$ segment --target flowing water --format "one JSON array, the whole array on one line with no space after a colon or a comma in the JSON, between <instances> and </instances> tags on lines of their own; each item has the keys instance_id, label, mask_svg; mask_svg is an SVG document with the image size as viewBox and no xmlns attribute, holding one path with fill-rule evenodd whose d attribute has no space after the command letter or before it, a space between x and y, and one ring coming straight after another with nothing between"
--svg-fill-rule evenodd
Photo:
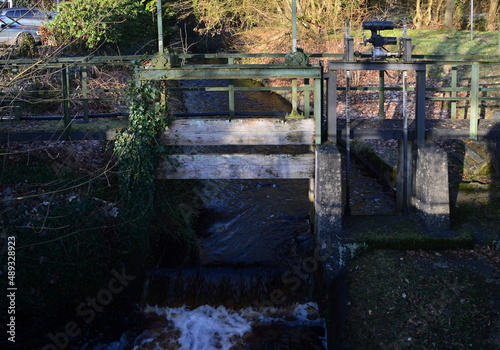
<instances>
[{"instance_id":1,"label":"flowing water","mask_svg":"<svg viewBox=\"0 0 500 350\"><path fill-rule=\"evenodd\" d=\"M72 341L70 348L84 350L169 349L208 350L213 349L325 349L325 320L320 315L318 303L321 297L315 294L315 275L318 265L312 265L314 244L309 217L311 209L308 180L205 180L203 189L199 194L203 205L197 225L199 265L180 268L162 268L151 271L146 280L141 305L124 312L103 314L102 321L92 323L80 338ZM392 212L394 204L390 189L353 162L351 204L353 214L375 214ZM236 109L242 112L260 112L288 113L291 107L279 96L265 92L236 93ZM197 113L227 110L227 93L190 91L184 94L188 112ZM227 86L228 80L210 80L202 83L211 86ZM187 81L185 86L200 87L201 81ZM120 333L112 332L113 324L122 324ZM252 82L235 82L247 85Z\"/></svg>"},{"instance_id":2,"label":"flowing water","mask_svg":"<svg viewBox=\"0 0 500 350\"><path fill-rule=\"evenodd\" d=\"M138 349L323 349L325 341L324 322L314 301L314 270L303 271L301 264L308 256L312 256L314 247L309 218L310 209L308 180L205 180L200 195L203 205L198 225L199 266L171 269L165 268L152 271L147 278L143 299L144 313L154 326L144 332L131 343ZM236 111L246 113L267 112L285 114L291 109L280 97L270 93L258 92L250 94L236 93ZM227 93L190 91L184 95L189 114L227 110ZM230 82L223 80L189 81L183 86L226 86ZM234 82L247 85L252 82Z\"/></svg>"},{"instance_id":3,"label":"flowing water","mask_svg":"<svg viewBox=\"0 0 500 350\"><path fill-rule=\"evenodd\" d=\"M316 266L309 266L303 263L313 256L314 245L309 216L311 209L308 180L206 180L201 196L204 208L198 224L200 266L177 269L159 269L149 273L143 298L144 312L153 323L152 327L144 332L132 342L135 349L322 349L326 346L324 322L314 301L318 296L314 294ZM370 176L367 171L355 164L351 181L356 184L350 200L353 214L375 214L393 211L392 193L386 185ZM236 112L250 113L264 112L285 113L291 111L279 96L265 92L236 93ZM200 113L227 110L227 93L190 91L185 96L188 113ZM189 81L183 86L227 86L229 80ZM246 85L250 82L235 82Z\"/></svg>"}]
</instances>

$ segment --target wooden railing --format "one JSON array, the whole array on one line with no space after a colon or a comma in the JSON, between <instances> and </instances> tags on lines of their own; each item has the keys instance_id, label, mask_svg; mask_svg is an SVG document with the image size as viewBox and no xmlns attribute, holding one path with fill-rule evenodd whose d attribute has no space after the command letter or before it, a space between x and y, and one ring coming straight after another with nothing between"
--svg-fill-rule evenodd
<instances>
[{"instance_id":1,"label":"wooden railing","mask_svg":"<svg viewBox=\"0 0 500 350\"><path fill-rule=\"evenodd\" d=\"M63 116L57 115L53 118L63 118L67 127L76 116L87 121L89 117L106 115L111 116L126 114L125 91L127 87L125 82L118 87L96 87L95 80L104 78L96 74L90 74L90 70L96 67L119 67L127 71L129 78L133 80L132 61L151 60L156 56L111 56L107 57L89 57L61 58L49 60L16 59L0 61L0 111L2 118L20 118L36 115L37 107L45 103L60 104ZM468 104L467 113L460 117L471 119L471 129L480 116L486 100L500 103L500 74L488 78L492 81L487 84L480 82L486 78L481 76L482 68L498 66L500 71L500 56L455 56L413 55L414 60L427 63L428 67L449 65L449 86L427 86L428 100L449 102L451 118L457 118L457 103L464 100ZM236 91L288 91L292 99L292 109L298 109L298 95L303 93L303 102L302 113L307 116L317 109L309 104L311 94L317 94L317 86L309 86L308 75L294 77L286 76L290 81L289 86L273 86L239 87L229 83L227 87L205 87L197 89L208 91L223 91L228 93L229 110L220 112L234 118L239 113L233 96ZM258 61L270 62L269 70L284 66L285 54L223 54L181 54L177 56L184 68L194 67L197 60L216 61L215 69L221 69L220 64L233 67L244 65L248 67ZM379 117L384 118L384 92L403 90L400 86L386 86L381 74L379 85L375 86L355 86L352 90L379 91ZM122 101L122 109L111 113L98 113L90 111L89 104L94 103L106 103L113 101ZM340 60L343 55L335 54L308 54L309 60ZM434 96L435 93L444 93L445 96ZM172 87L172 89L182 90L188 88ZM464 86L459 82L468 81L468 85ZM339 90L346 89L340 85ZM175 79L183 79L178 75ZM299 78L303 84L297 83ZM413 91L410 86L407 91Z\"/></svg>"}]
</instances>

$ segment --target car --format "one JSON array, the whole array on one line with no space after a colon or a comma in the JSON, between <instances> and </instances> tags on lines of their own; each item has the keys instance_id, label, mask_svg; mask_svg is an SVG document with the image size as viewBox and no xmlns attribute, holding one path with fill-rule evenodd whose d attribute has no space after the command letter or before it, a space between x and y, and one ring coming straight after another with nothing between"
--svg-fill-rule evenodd
<instances>
[{"instance_id":1,"label":"car","mask_svg":"<svg viewBox=\"0 0 500 350\"><path fill-rule=\"evenodd\" d=\"M0 44L13 45L18 45L22 40L26 38L30 39L32 38L35 45L41 44L41 36L39 31L39 27L33 26L20 25L15 22L4 16L0 16Z\"/></svg>"},{"instance_id":2,"label":"car","mask_svg":"<svg viewBox=\"0 0 500 350\"><path fill-rule=\"evenodd\" d=\"M37 8L8 8L0 11L0 16L5 16L11 19L21 25L36 26L41 26L50 22L57 14L56 12L52 11L47 11Z\"/></svg>"}]
</instances>

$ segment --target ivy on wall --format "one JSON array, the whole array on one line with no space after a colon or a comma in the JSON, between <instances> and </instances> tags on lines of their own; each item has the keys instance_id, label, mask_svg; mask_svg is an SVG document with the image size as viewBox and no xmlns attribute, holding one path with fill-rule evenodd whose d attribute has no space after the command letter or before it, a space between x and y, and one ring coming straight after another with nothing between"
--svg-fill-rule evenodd
<instances>
[{"instance_id":1,"label":"ivy on wall","mask_svg":"<svg viewBox=\"0 0 500 350\"><path fill-rule=\"evenodd\" d=\"M148 247L148 223L152 223L154 214L155 172L156 167L162 155L166 150L165 146L160 139L163 132L170 122L160 82L134 80L128 90L127 97L129 108L129 127L116 137L114 148L119 169L119 186L122 197L120 214L127 236L124 248L141 252L145 252Z\"/></svg>"}]
</instances>

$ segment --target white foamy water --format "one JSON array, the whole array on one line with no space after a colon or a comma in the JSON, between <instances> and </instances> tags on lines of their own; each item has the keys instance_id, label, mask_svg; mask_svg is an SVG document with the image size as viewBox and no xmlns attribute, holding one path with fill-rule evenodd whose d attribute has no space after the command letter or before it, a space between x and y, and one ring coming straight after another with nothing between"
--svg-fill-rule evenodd
<instances>
[{"instance_id":1,"label":"white foamy water","mask_svg":"<svg viewBox=\"0 0 500 350\"><path fill-rule=\"evenodd\" d=\"M186 307L174 308L150 306L146 307L144 311L148 318L154 319L154 326L146 331L133 342L133 350L152 349L206 350L219 349L228 350L239 344L244 345L245 337L251 334L253 326L271 325L275 323L292 327L296 326L313 327L324 327L324 320L319 317L316 303L306 303L287 308L272 308L268 307L257 309L250 307L238 310L229 309L223 306L215 307L204 305L191 310Z\"/></svg>"}]
</instances>

